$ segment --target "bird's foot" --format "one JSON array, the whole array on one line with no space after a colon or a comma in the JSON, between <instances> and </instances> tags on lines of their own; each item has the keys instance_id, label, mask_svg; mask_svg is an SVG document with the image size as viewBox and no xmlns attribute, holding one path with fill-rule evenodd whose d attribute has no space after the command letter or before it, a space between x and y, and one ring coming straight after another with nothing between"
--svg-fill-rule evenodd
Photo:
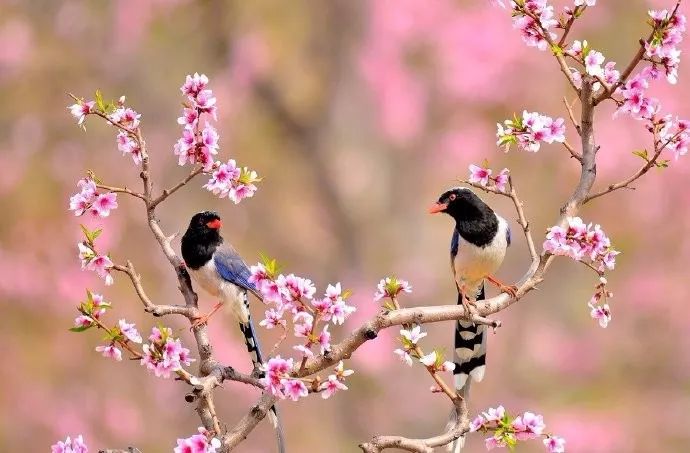
<instances>
[{"instance_id":1,"label":"bird's foot","mask_svg":"<svg viewBox=\"0 0 690 453\"><path fill-rule=\"evenodd\" d=\"M207 324L209 320L223 304L219 301L208 314L203 315L195 317L190 328L192 331L198 328L203 324Z\"/></svg>"},{"instance_id":2,"label":"bird's foot","mask_svg":"<svg viewBox=\"0 0 690 453\"><path fill-rule=\"evenodd\" d=\"M487 276L487 280L493 284L498 287L501 292L509 294L512 298L516 298L517 296L518 287L514 285L506 285L502 283L502 282L491 276Z\"/></svg>"},{"instance_id":3,"label":"bird's foot","mask_svg":"<svg viewBox=\"0 0 690 453\"><path fill-rule=\"evenodd\" d=\"M476 308L477 306L475 301L463 295L462 304L467 314L475 314L477 310Z\"/></svg>"}]
</instances>

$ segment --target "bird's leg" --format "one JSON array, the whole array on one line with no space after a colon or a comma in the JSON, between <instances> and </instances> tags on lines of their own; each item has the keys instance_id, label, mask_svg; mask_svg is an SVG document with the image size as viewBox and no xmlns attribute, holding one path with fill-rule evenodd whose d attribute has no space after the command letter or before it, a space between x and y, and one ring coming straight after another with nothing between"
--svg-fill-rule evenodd
<instances>
[{"instance_id":1,"label":"bird's leg","mask_svg":"<svg viewBox=\"0 0 690 453\"><path fill-rule=\"evenodd\" d=\"M517 296L518 287L514 285L506 285L501 282L491 275L487 275L486 279L491 283L498 287L502 292L509 294L512 298L516 298Z\"/></svg>"},{"instance_id":2,"label":"bird's leg","mask_svg":"<svg viewBox=\"0 0 690 453\"><path fill-rule=\"evenodd\" d=\"M214 306L212 310L208 313L204 315L196 317L193 322L190 331L198 327L203 324L207 323L211 316L217 312L223 304L222 302L217 302Z\"/></svg>"},{"instance_id":3,"label":"bird's leg","mask_svg":"<svg viewBox=\"0 0 690 453\"><path fill-rule=\"evenodd\" d=\"M476 312L476 301L470 298L463 291L462 304L465 310L468 315Z\"/></svg>"}]
</instances>

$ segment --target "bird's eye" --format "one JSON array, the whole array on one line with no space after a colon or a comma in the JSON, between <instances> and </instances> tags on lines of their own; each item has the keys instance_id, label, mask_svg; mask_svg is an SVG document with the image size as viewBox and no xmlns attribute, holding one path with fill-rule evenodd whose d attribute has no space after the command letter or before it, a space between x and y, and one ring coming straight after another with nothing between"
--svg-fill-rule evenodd
<instances>
[{"instance_id":1,"label":"bird's eye","mask_svg":"<svg viewBox=\"0 0 690 453\"><path fill-rule=\"evenodd\" d=\"M450 198L451 201L455 200L457 196L455 195L457 194L451 194L449 198Z\"/></svg>"}]
</instances>

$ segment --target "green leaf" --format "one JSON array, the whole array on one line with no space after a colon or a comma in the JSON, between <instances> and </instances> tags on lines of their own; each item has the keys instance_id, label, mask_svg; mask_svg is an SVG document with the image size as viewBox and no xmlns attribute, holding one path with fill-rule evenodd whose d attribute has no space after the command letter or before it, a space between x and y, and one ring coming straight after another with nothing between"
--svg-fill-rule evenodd
<instances>
[{"instance_id":1,"label":"green leaf","mask_svg":"<svg viewBox=\"0 0 690 453\"><path fill-rule=\"evenodd\" d=\"M631 153L643 159L647 162L649 162L648 151L645 149L641 150L636 150Z\"/></svg>"},{"instance_id":2,"label":"green leaf","mask_svg":"<svg viewBox=\"0 0 690 453\"><path fill-rule=\"evenodd\" d=\"M100 89L96 89L95 94L95 100L98 107L101 112L105 112L105 106L102 95Z\"/></svg>"},{"instance_id":3,"label":"green leaf","mask_svg":"<svg viewBox=\"0 0 690 453\"><path fill-rule=\"evenodd\" d=\"M82 332L89 329L94 325L92 324L87 326L82 326L74 327L70 328L69 331L74 332Z\"/></svg>"},{"instance_id":4,"label":"green leaf","mask_svg":"<svg viewBox=\"0 0 690 453\"><path fill-rule=\"evenodd\" d=\"M670 160L659 160L654 163L655 167L660 168L667 168L669 165Z\"/></svg>"},{"instance_id":5,"label":"green leaf","mask_svg":"<svg viewBox=\"0 0 690 453\"><path fill-rule=\"evenodd\" d=\"M562 56L564 52L563 53L563 49L557 44L555 42L552 46L551 44L551 50L555 56Z\"/></svg>"}]
</instances>

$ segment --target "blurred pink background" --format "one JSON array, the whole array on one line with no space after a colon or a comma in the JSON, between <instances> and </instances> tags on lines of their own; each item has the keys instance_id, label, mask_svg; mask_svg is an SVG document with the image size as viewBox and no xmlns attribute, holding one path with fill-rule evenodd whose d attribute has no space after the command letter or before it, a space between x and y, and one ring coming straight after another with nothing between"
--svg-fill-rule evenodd
<instances>
[{"instance_id":1,"label":"blurred pink background","mask_svg":"<svg viewBox=\"0 0 690 453\"><path fill-rule=\"evenodd\" d=\"M454 287L447 267L451 219L426 215L426 206L467 171L468 164L488 158L493 168L510 167L539 244L578 177L578 166L559 145L544 146L538 154L503 153L494 146L495 123L523 109L566 117L561 99L569 90L548 53L524 47L506 12L481 0L190 1L178 0L97 2L0 0L0 207L5 216L0 226L0 341L4 355L0 399L0 451L46 451L55 440L82 433L93 450L134 445L146 452L171 451L177 437L193 435L200 421L184 399L186 385L153 377L136 363L116 363L95 353L99 333L68 333L85 287L104 293L114 306L109 322L125 317L146 332L157 322L145 314L125 278L117 274L115 286L105 288L98 277L80 271L76 253L80 222L67 211L68 197L87 168L110 184L138 186L135 166L117 151L112 128L90 119L84 134L67 112L68 92L90 97L97 87L113 99L123 94L141 114L158 187L172 185L188 171L178 167L171 149L178 136L179 88L187 72L206 72L220 103L221 156L255 168L264 179L255 197L235 206L202 190L203 177L159 209L160 220L168 232L183 231L191 214L203 209L217 209L225 219L224 234L252 264L262 251L276 257L290 271L313 278L322 292L328 282L340 281L353 290L358 312L333 339L376 312L371 297L379 278L393 273L409 280L416 291L403 302L410 305L455 303ZM599 222L623 252L611 277L613 321L604 331L589 317L587 303L597 279L585 267L560 258L539 290L498 316L505 326L490 339L486 380L472 389L472 412L501 403L514 413L529 410L544 414L548 430L566 437L568 452L616 452L687 451L690 368L690 304L686 302L687 263L690 258L688 179L690 168L686 157L640 181L635 191L621 191L586 206L583 220ZM430 380L421 367L407 369L393 355L395 331L387 331L357 352L348 365L356 371L347 394L282 404L290 452L358 452L356 445L376 434L434 435L444 427L449 409L445 399L429 393ZM118 260L131 259L143 276L146 288L158 303L180 303L174 276L145 226L139 201L119 196L120 208L101 223L106 229L99 243ZM589 10L570 38L583 39L623 67L646 31L646 9L672 6L673 1L608 0ZM650 145L641 124L625 118L613 121L609 104L598 112L599 187L627 176L640 164L630 152ZM210 331L219 358L245 371L251 367L230 316L214 318ZM222 420L231 427L257 398L257 391L229 382L216 396ZM655 91L667 112L690 117L687 62L681 64L679 85L656 84ZM507 281L519 279L529 262L523 236L514 232L514 244L500 274ZM237 451L263 452L275 449L272 430L264 422ZM451 348L452 324L430 325L426 344ZM506 200L483 196L519 230ZM179 318L165 318L191 346L191 336ZM483 451L481 435L472 435L467 451ZM538 440L520 445L520 452L544 451ZM274 336L262 330L264 346L273 344ZM201 304L209 308L214 301L202 295Z\"/></svg>"}]
</instances>

